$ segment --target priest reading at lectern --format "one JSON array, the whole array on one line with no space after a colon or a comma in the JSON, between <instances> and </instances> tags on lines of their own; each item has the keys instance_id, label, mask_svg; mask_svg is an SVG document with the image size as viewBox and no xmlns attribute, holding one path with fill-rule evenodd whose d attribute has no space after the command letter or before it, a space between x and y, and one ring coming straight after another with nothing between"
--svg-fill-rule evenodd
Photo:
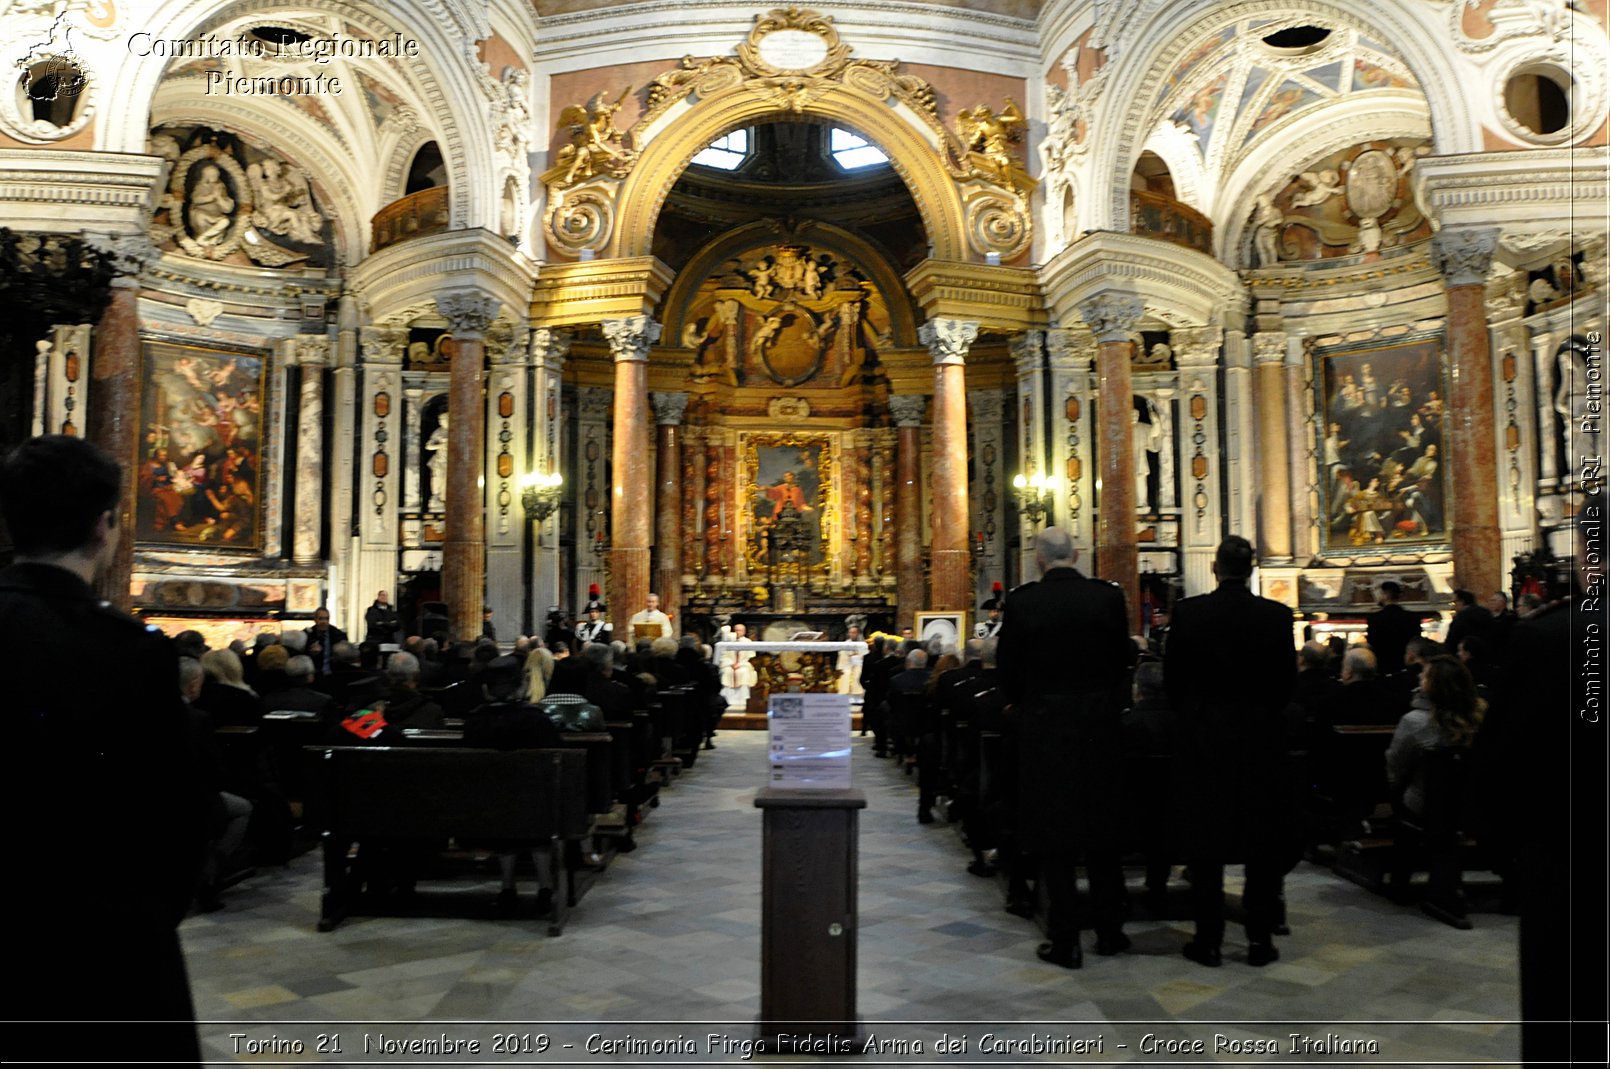
<instances>
[{"instance_id":1,"label":"priest reading at lectern","mask_svg":"<svg viewBox=\"0 0 1610 1069\"><path fill-rule=\"evenodd\" d=\"M629 625L633 642L643 639L674 638L670 617L659 609L659 599L657 593L650 592L646 597L646 608L630 617Z\"/></svg>"}]
</instances>

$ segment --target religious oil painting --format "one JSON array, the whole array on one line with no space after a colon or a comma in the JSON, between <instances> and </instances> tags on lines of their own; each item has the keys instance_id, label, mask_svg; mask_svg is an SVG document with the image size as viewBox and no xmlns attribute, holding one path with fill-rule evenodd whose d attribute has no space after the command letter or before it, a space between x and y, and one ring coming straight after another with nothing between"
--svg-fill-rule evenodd
<instances>
[{"instance_id":1,"label":"religious oil painting","mask_svg":"<svg viewBox=\"0 0 1610 1069\"><path fill-rule=\"evenodd\" d=\"M264 360L260 354L240 353L151 342L145 344L140 437L135 463L136 539L143 543L179 547L252 550L261 547L261 486L263 431Z\"/></svg>"},{"instance_id":2,"label":"religious oil painting","mask_svg":"<svg viewBox=\"0 0 1610 1069\"><path fill-rule=\"evenodd\" d=\"M1406 543L1445 543L1447 539L1445 381L1442 337L1438 335L1388 347L1314 348L1321 408L1317 455L1323 512L1324 548L1331 551L1366 551Z\"/></svg>"},{"instance_id":3,"label":"religious oil painting","mask_svg":"<svg viewBox=\"0 0 1610 1069\"><path fill-rule=\"evenodd\" d=\"M790 435L784 436L759 435L749 438L746 469L752 537L750 545L752 566L771 575L774 581L790 582L802 580L809 571L826 565L826 532L824 528L824 503L829 500L831 454L826 437Z\"/></svg>"}]
</instances>

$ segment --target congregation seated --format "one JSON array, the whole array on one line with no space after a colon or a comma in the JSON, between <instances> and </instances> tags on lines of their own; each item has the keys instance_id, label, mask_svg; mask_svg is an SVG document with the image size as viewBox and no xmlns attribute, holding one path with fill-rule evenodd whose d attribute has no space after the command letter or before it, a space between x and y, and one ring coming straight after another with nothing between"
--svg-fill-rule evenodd
<instances>
[{"instance_id":1,"label":"congregation seated","mask_svg":"<svg viewBox=\"0 0 1610 1069\"><path fill-rule=\"evenodd\" d=\"M645 668L655 679L656 689L661 690L690 683L687 673L677 660L678 646L676 640L662 637L653 641Z\"/></svg>"},{"instance_id":2,"label":"congregation seated","mask_svg":"<svg viewBox=\"0 0 1610 1069\"><path fill-rule=\"evenodd\" d=\"M1319 707L1315 726L1326 728L1336 725L1393 724L1403 712L1396 693L1377 676L1377 662L1374 654L1367 646L1355 646L1348 649L1343 658L1340 685Z\"/></svg>"},{"instance_id":3,"label":"congregation seated","mask_svg":"<svg viewBox=\"0 0 1610 1069\"><path fill-rule=\"evenodd\" d=\"M1399 720L1386 756L1387 778L1400 805L1411 814L1423 815L1426 808L1424 773L1424 760L1427 752L1443 748L1467 749L1474 740L1486 709L1486 702L1477 695L1475 682L1469 672L1456 658L1443 655L1432 659L1422 669L1421 686L1410 710Z\"/></svg>"},{"instance_id":4,"label":"congregation seated","mask_svg":"<svg viewBox=\"0 0 1610 1069\"><path fill-rule=\"evenodd\" d=\"M209 713L216 727L253 727L260 723L266 709L260 697L244 681L242 667L238 656L230 649L206 651L200 659L206 678L198 698L198 704Z\"/></svg>"},{"instance_id":5,"label":"congregation seated","mask_svg":"<svg viewBox=\"0 0 1610 1069\"><path fill-rule=\"evenodd\" d=\"M386 701L387 720L401 729L438 729L443 726L444 716L442 708L419 690L420 666L416 657L405 652L396 652L388 661L384 674L389 686Z\"/></svg>"},{"instance_id":6,"label":"congregation seated","mask_svg":"<svg viewBox=\"0 0 1610 1069\"><path fill-rule=\"evenodd\" d=\"M580 695L584 692L589 675L588 663L583 656L571 653L568 647L562 647L552 652L554 662L547 688L549 693L564 693Z\"/></svg>"},{"instance_id":7,"label":"congregation seated","mask_svg":"<svg viewBox=\"0 0 1610 1069\"><path fill-rule=\"evenodd\" d=\"M285 647L276 643L259 650L253 659L256 676L247 676L247 681L264 699L271 709L278 707L273 704L273 696L289 685L285 670L291 655Z\"/></svg>"},{"instance_id":8,"label":"congregation seated","mask_svg":"<svg viewBox=\"0 0 1610 1069\"><path fill-rule=\"evenodd\" d=\"M1171 716L1164 686L1162 663L1155 661L1143 661L1136 668L1133 686L1133 702L1121 717L1121 728L1126 752L1133 755L1153 756L1170 754L1172 750L1171 731Z\"/></svg>"},{"instance_id":9,"label":"congregation seated","mask_svg":"<svg viewBox=\"0 0 1610 1069\"><path fill-rule=\"evenodd\" d=\"M601 709L606 720L629 720L634 709L639 708L630 686L617 677L615 652L611 647L600 644L590 644L583 649L582 659L588 670L580 692L585 699Z\"/></svg>"},{"instance_id":10,"label":"congregation seated","mask_svg":"<svg viewBox=\"0 0 1610 1069\"><path fill-rule=\"evenodd\" d=\"M1298 651L1298 670L1293 699L1302 709L1305 717L1311 722L1334 692L1337 686L1337 681L1330 671L1330 653L1326 646L1314 641L1308 641Z\"/></svg>"},{"instance_id":11,"label":"congregation seated","mask_svg":"<svg viewBox=\"0 0 1610 1069\"><path fill-rule=\"evenodd\" d=\"M323 715L334 712L334 699L327 693L314 687L315 667L311 658L303 653L289 659L286 663L283 674L286 682L284 686L272 695L271 703L273 711L291 711L310 712Z\"/></svg>"},{"instance_id":12,"label":"congregation seated","mask_svg":"<svg viewBox=\"0 0 1610 1069\"><path fill-rule=\"evenodd\" d=\"M203 687L205 672L199 661L183 656L179 661L179 685L190 720L190 740L195 752L199 779L206 798L208 839L196 895L197 910L210 913L221 908L221 880L229 875L226 867L244 842L253 807L248 799L225 790L229 777L214 736L214 726L210 715L195 703Z\"/></svg>"},{"instance_id":13,"label":"congregation seated","mask_svg":"<svg viewBox=\"0 0 1610 1069\"><path fill-rule=\"evenodd\" d=\"M524 700L523 670L519 660L510 654L493 659L478 675L482 700L470 710L464 719L464 741L466 745L500 750L535 749L563 746L563 740L558 729L539 707Z\"/></svg>"},{"instance_id":14,"label":"congregation seated","mask_svg":"<svg viewBox=\"0 0 1610 1069\"><path fill-rule=\"evenodd\" d=\"M533 703L541 702L548 694L550 685L555 669L555 658L540 642L534 642L526 654L523 666L526 674L526 699Z\"/></svg>"},{"instance_id":15,"label":"congregation seated","mask_svg":"<svg viewBox=\"0 0 1610 1069\"><path fill-rule=\"evenodd\" d=\"M361 664L361 651L357 645L343 640L332 645L330 656L330 671L316 683L317 688L341 703L345 702L344 691L355 681L373 676L372 672L363 668Z\"/></svg>"}]
</instances>

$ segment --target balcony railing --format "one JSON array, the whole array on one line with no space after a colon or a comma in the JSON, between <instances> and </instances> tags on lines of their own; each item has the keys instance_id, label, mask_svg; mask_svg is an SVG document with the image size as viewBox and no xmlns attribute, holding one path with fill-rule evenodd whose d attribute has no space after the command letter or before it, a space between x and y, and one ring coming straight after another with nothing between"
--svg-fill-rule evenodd
<instances>
[{"instance_id":1,"label":"balcony railing","mask_svg":"<svg viewBox=\"0 0 1610 1069\"><path fill-rule=\"evenodd\" d=\"M444 231L449 229L448 186L437 186L404 196L381 209L372 219L371 253L411 238Z\"/></svg>"},{"instance_id":2,"label":"balcony railing","mask_svg":"<svg viewBox=\"0 0 1610 1069\"><path fill-rule=\"evenodd\" d=\"M1158 194L1131 190L1132 233L1172 242L1212 256L1212 225L1209 219L1192 208L1172 198Z\"/></svg>"}]
</instances>

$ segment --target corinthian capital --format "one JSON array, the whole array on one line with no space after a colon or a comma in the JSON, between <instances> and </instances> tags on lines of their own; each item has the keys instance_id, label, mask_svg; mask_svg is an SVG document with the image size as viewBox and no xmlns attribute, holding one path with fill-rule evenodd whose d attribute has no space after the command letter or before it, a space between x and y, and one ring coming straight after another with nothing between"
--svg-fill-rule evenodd
<instances>
[{"instance_id":1,"label":"corinthian capital","mask_svg":"<svg viewBox=\"0 0 1610 1069\"><path fill-rule=\"evenodd\" d=\"M569 353L572 340L571 331L555 328L541 327L533 330L530 337L532 358L535 363L556 366L561 365Z\"/></svg>"},{"instance_id":2,"label":"corinthian capital","mask_svg":"<svg viewBox=\"0 0 1610 1069\"><path fill-rule=\"evenodd\" d=\"M1485 228L1445 228L1433 236L1431 244L1431 257L1449 285L1479 284L1484 282L1490 269L1500 232L1499 227Z\"/></svg>"},{"instance_id":3,"label":"corinthian capital","mask_svg":"<svg viewBox=\"0 0 1610 1069\"><path fill-rule=\"evenodd\" d=\"M361 328L360 335L365 363L401 363L408 334L406 328L394 325L366 326Z\"/></svg>"},{"instance_id":4,"label":"corinthian capital","mask_svg":"<svg viewBox=\"0 0 1610 1069\"><path fill-rule=\"evenodd\" d=\"M926 398L922 396L906 395L896 395L889 398L888 402L891 415L898 427L920 427L926 405Z\"/></svg>"},{"instance_id":5,"label":"corinthian capital","mask_svg":"<svg viewBox=\"0 0 1610 1069\"><path fill-rule=\"evenodd\" d=\"M1182 368L1191 367L1210 367L1217 363L1223 332L1220 327L1179 328L1171 332L1170 339L1174 348L1177 365Z\"/></svg>"},{"instance_id":6,"label":"corinthian capital","mask_svg":"<svg viewBox=\"0 0 1610 1069\"><path fill-rule=\"evenodd\" d=\"M1283 332L1258 332L1253 335L1253 350L1255 365L1284 364L1287 353L1287 335Z\"/></svg>"},{"instance_id":7,"label":"corinthian capital","mask_svg":"<svg viewBox=\"0 0 1610 1069\"><path fill-rule=\"evenodd\" d=\"M944 318L930 319L919 328L917 339L929 349L935 364L962 364L973 341L977 338L979 327L978 322Z\"/></svg>"},{"instance_id":8,"label":"corinthian capital","mask_svg":"<svg viewBox=\"0 0 1610 1069\"><path fill-rule=\"evenodd\" d=\"M330 343L328 338L320 336L298 336L292 340L290 345L292 362L306 368L322 368L329 362L330 350Z\"/></svg>"},{"instance_id":9,"label":"corinthian capital","mask_svg":"<svg viewBox=\"0 0 1610 1069\"><path fill-rule=\"evenodd\" d=\"M1057 368L1088 369L1096 354L1097 346L1094 335L1088 330L1081 328L1054 328L1047 333L1047 341L1052 366Z\"/></svg>"},{"instance_id":10,"label":"corinthian capital","mask_svg":"<svg viewBox=\"0 0 1610 1069\"><path fill-rule=\"evenodd\" d=\"M1104 293L1081 302L1078 307L1079 314L1090 327L1097 341L1101 343L1128 341L1144 310L1144 303L1141 297L1123 294Z\"/></svg>"},{"instance_id":11,"label":"corinthian capital","mask_svg":"<svg viewBox=\"0 0 1610 1069\"><path fill-rule=\"evenodd\" d=\"M662 325L646 316L633 316L616 319L602 320L602 331L616 362L647 362L650 347L660 338Z\"/></svg>"},{"instance_id":12,"label":"corinthian capital","mask_svg":"<svg viewBox=\"0 0 1610 1069\"><path fill-rule=\"evenodd\" d=\"M482 338L499 311L501 302L477 290L457 290L439 295L436 299L438 311L449 322L449 329L455 340L474 340Z\"/></svg>"},{"instance_id":13,"label":"corinthian capital","mask_svg":"<svg viewBox=\"0 0 1610 1069\"><path fill-rule=\"evenodd\" d=\"M689 393L678 391L652 391L649 396L655 415L655 424L679 426L682 422L689 400Z\"/></svg>"},{"instance_id":14,"label":"corinthian capital","mask_svg":"<svg viewBox=\"0 0 1610 1069\"><path fill-rule=\"evenodd\" d=\"M1032 330L1010 337L1009 348L1014 361L1020 368L1038 366L1042 353L1042 349L1046 336L1045 331Z\"/></svg>"}]
</instances>

